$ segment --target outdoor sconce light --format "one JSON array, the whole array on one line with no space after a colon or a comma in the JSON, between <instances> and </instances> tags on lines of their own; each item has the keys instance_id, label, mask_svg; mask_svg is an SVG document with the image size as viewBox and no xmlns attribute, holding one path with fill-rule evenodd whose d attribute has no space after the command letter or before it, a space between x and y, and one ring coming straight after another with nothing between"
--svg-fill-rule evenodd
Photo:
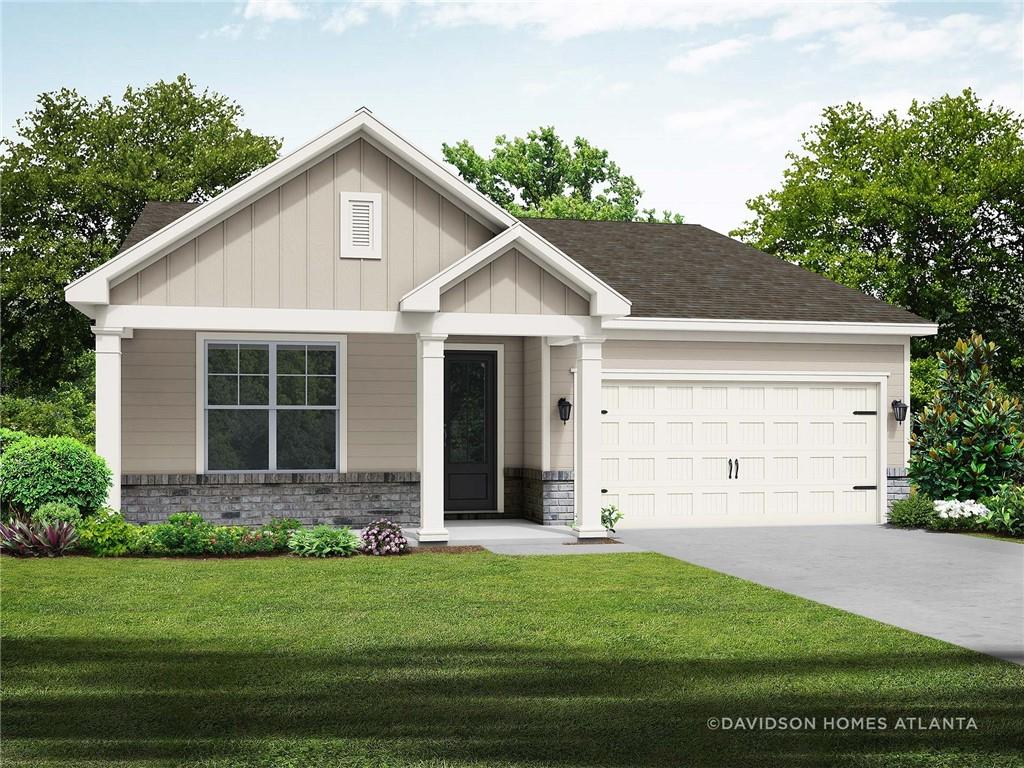
<instances>
[{"instance_id":1,"label":"outdoor sconce light","mask_svg":"<svg viewBox=\"0 0 1024 768\"><path fill-rule=\"evenodd\" d=\"M898 424L902 424L907 417L908 409L908 405L901 400L894 400L891 404L893 415Z\"/></svg>"},{"instance_id":2,"label":"outdoor sconce light","mask_svg":"<svg viewBox=\"0 0 1024 768\"><path fill-rule=\"evenodd\" d=\"M562 420L563 424L567 423L571 415L572 405L565 397L561 397L557 403L559 418Z\"/></svg>"}]
</instances>

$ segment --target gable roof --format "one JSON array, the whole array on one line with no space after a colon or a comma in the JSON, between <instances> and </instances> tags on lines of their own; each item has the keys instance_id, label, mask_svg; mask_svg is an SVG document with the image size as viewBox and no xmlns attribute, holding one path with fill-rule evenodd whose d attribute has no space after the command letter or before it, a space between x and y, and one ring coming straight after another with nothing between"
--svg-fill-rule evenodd
<instances>
[{"instance_id":1,"label":"gable roof","mask_svg":"<svg viewBox=\"0 0 1024 768\"><path fill-rule=\"evenodd\" d=\"M601 316L622 317L630 314L630 301L622 295L524 224L518 222L415 288L402 298L400 306L401 311L439 312L442 293L512 248L517 249L579 291L590 297L590 315Z\"/></svg>"},{"instance_id":2,"label":"gable roof","mask_svg":"<svg viewBox=\"0 0 1024 768\"><path fill-rule=\"evenodd\" d=\"M916 324L929 322L910 312L891 305L699 225L553 219L527 219L527 225L632 301L631 317Z\"/></svg>"},{"instance_id":3,"label":"gable roof","mask_svg":"<svg viewBox=\"0 0 1024 768\"><path fill-rule=\"evenodd\" d=\"M148 201L118 249L118 254L122 253L165 227L200 205L200 203L186 202L176 202Z\"/></svg>"},{"instance_id":4,"label":"gable roof","mask_svg":"<svg viewBox=\"0 0 1024 768\"><path fill-rule=\"evenodd\" d=\"M282 184L312 165L360 137L375 145L456 204L496 229L504 229L516 223L516 218L375 118L369 110L362 108L344 122L294 151L252 174L221 194L186 212L172 223L157 230L140 241L122 249L115 257L65 287L65 299L73 304L105 304L109 302L109 288L118 279L134 274L216 223L230 216L273 188Z\"/></svg>"}]
</instances>

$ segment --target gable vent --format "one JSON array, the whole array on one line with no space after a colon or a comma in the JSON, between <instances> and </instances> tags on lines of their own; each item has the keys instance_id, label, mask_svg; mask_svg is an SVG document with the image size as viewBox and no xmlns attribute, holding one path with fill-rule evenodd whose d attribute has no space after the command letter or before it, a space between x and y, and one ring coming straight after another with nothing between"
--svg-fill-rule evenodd
<instances>
[{"instance_id":1,"label":"gable vent","mask_svg":"<svg viewBox=\"0 0 1024 768\"><path fill-rule=\"evenodd\" d=\"M381 193L357 193L341 192L342 234L340 253L341 258L374 259L381 259Z\"/></svg>"}]
</instances>

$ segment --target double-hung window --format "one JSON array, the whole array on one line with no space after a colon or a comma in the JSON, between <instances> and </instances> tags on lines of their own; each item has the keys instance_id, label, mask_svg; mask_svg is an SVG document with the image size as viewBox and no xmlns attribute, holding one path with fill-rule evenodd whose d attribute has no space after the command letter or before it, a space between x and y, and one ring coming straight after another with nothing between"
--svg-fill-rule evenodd
<instances>
[{"instance_id":1,"label":"double-hung window","mask_svg":"<svg viewBox=\"0 0 1024 768\"><path fill-rule=\"evenodd\" d=\"M338 469L339 443L339 347L337 343L251 342L207 341L205 347L204 421L205 425L206 469L211 472L253 471L305 471Z\"/></svg>"}]
</instances>

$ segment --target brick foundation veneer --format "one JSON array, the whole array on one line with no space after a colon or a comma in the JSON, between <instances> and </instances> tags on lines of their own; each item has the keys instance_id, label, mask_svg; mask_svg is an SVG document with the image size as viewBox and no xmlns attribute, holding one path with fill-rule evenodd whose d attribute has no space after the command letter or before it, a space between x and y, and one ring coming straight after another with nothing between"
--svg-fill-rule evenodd
<instances>
[{"instance_id":1,"label":"brick foundation veneer","mask_svg":"<svg viewBox=\"0 0 1024 768\"><path fill-rule=\"evenodd\" d=\"M572 525L574 521L574 495L573 472L569 470L560 470L544 471L533 469L521 469L523 506L522 515L527 519L546 525Z\"/></svg>"},{"instance_id":2,"label":"brick foundation veneer","mask_svg":"<svg viewBox=\"0 0 1024 768\"><path fill-rule=\"evenodd\" d=\"M360 527L378 518L386 517L408 527L419 526L420 485L418 472L350 472L346 473L244 473L232 475L125 475L122 480L122 511L128 520L138 523L163 522L172 512L196 511L210 522L253 526L263 524L273 517L293 517L308 525L324 524Z\"/></svg>"},{"instance_id":3,"label":"brick foundation veneer","mask_svg":"<svg viewBox=\"0 0 1024 768\"><path fill-rule=\"evenodd\" d=\"M910 494L910 485L907 468L903 467L887 467L887 508L890 508L893 502L899 500L908 498Z\"/></svg>"}]
</instances>

